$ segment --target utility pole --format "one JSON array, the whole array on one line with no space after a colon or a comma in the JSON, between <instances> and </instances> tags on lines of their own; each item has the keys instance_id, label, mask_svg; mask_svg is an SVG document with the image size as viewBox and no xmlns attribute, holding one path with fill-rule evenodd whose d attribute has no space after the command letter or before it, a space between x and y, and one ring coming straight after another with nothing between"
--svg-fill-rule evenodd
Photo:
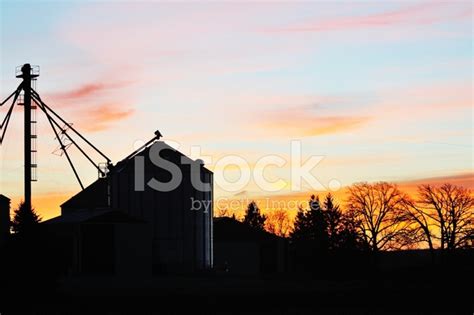
<instances>
[{"instance_id":1,"label":"utility pole","mask_svg":"<svg viewBox=\"0 0 474 315\"><path fill-rule=\"evenodd\" d=\"M31 121L31 83L32 79L38 77L38 74L33 74L30 64L24 64L21 69L21 74L16 76L23 79L24 103L24 173L24 202L27 209L31 209L32 205L31 200L32 165L31 160L31 153L32 155L31 144L32 139L31 126L32 122Z\"/></svg>"},{"instance_id":2,"label":"utility pole","mask_svg":"<svg viewBox=\"0 0 474 315\"><path fill-rule=\"evenodd\" d=\"M36 171L37 167L36 157L37 151L36 141L37 139L37 122L36 109L38 108L45 114L52 129L59 143L59 149L65 154L70 165L82 189L84 188L74 165L66 149L71 145L74 145L98 171L101 177L107 177L108 169L111 165L111 160L58 114L46 104L42 100L36 89L36 79L39 75L39 66L31 66L29 63L16 67L15 72L17 78L24 79L13 93L0 103L0 107L12 99L10 107L4 119L0 123L0 145L1 147L15 105L20 105L24 106L24 203L28 210L32 208L32 200L31 181L37 181ZM71 136L68 131L76 135L82 140L92 149L105 159L107 167L102 167L96 163L76 141ZM64 144L62 137L70 141L69 145ZM158 139L162 134L157 134ZM66 127L61 127L62 123Z\"/></svg>"}]
</instances>

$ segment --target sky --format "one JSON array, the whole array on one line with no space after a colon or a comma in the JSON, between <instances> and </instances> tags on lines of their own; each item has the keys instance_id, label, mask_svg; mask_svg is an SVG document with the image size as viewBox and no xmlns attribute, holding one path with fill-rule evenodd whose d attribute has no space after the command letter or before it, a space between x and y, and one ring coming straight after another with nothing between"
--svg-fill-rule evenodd
<instances>
[{"instance_id":1,"label":"sky","mask_svg":"<svg viewBox=\"0 0 474 315\"><path fill-rule=\"evenodd\" d=\"M359 181L394 181L411 190L416 183L449 181L473 188L472 35L472 1L406 1L214 2L38 1L0 1L0 97L5 98L16 88L15 67L28 62L41 68L36 88L44 100L115 162L122 159L159 129L167 142L193 158L197 146L210 169L223 174L228 181L236 181L241 173L236 165L223 166L219 161L229 155L241 157L252 171L259 168L258 160L266 156L277 156L288 162L281 166L269 166L262 170L268 181L283 180L279 191L262 190L253 180L235 192L230 185L216 185L215 196L226 200L268 198L305 199L315 190L313 183L305 183L298 192L291 189L290 163L292 140L301 145L302 161L316 155L323 159L311 172L326 190L342 195L344 187ZM44 219L59 215L59 205L80 190L65 157L51 154L58 146L44 116L38 123L38 182L33 183L33 204ZM15 207L23 195L22 122L21 108L16 108L4 142L0 149L0 193L10 197ZM70 152L85 183L90 185L97 177L97 171L71 147ZM5 116L7 105L0 108L0 120Z\"/></svg>"}]
</instances>

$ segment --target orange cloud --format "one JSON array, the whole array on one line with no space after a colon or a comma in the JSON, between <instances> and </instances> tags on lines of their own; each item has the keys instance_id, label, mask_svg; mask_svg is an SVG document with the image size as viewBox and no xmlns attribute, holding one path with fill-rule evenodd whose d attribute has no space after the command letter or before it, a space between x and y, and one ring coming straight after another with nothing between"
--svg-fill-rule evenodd
<instances>
[{"instance_id":1,"label":"orange cloud","mask_svg":"<svg viewBox=\"0 0 474 315\"><path fill-rule=\"evenodd\" d=\"M328 117L319 117L318 119L320 120L321 126L314 127L306 130L306 134L305 135L309 136L318 135L329 134L347 131L353 129L358 128L370 120L370 117L346 117L342 116L336 117L326 116Z\"/></svg>"},{"instance_id":2,"label":"orange cloud","mask_svg":"<svg viewBox=\"0 0 474 315\"><path fill-rule=\"evenodd\" d=\"M85 84L65 92L51 93L47 93L44 98L49 105L60 115L68 121L78 125L82 131L99 131L104 130L110 127L111 123L126 119L134 113L134 110L123 104L131 98L126 88L133 83L129 81L110 82L104 83L99 81ZM70 117L74 117L74 121L70 121Z\"/></svg>"},{"instance_id":3,"label":"orange cloud","mask_svg":"<svg viewBox=\"0 0 474 315\"><path fill-rule=\"evenodd\" d=\"M87 122L82 124L82 128L84 131L88 131L92 132L99 131L106 129L113 123L118 121L123 120L129 117L134 113L134 109L126 109L121 105L116 105L104 104L90 109L86 112L83 112L82 115L83 116L81 120L85 120Z\"/></svg>"},{"instance_id":4,"label":"orange cloud","mask_svg":"<svg viewBox=\"0 0 474 315\"><path fill-rule=\"evenodd\" d=\"M380 12L363 16L347 17L340 17L329 19L305 23L298 25L271 30L271 32L319 32L330 31L349 30L371 28L378 28L390 26L423 25L429 25L457 19L471 17L472 15L470 4L460 4L454 5L447 3L425 3L409 6L386 12Z\"/></svg>"},{"instance_id":5,"label":"orange cloud","mask_svg":"<svg viewBox=\"0 0 474 315\"><path fill-rule=\"evenodd\" d=\"M272 133L279 133L291 136L301 137L325 135L344 132L361 127L369 121L372 117L364 116L349 116L345 115L335 116L330 116L318 115L309 107L301 107L294 109L290 109L275 111L265 114L263 114L265 119L261 127L272 130Z\"/></svg>"},{"instance_id":6,"label":"orange cloud","mask_svg":"<svg viewBox=\"0 0 474 315\"><path fill-rule=\"evenodd\" d=\"M407 193L412 196L416 196L418 186L424 184L428 184L436 186L441 185L445 183L450 183L454 185L462 186L469 189L474 190L474 173L467 173L465 174L454 175L448 176L435 177L429 178L417 179L409 181L400 182L398 183L401 189Z\"/></svg>"}]
</instances>

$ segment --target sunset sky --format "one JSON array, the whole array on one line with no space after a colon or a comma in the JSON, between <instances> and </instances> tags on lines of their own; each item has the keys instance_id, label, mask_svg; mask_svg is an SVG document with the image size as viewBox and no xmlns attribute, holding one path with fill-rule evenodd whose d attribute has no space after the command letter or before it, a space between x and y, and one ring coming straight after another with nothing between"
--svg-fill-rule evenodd
<instances>
[{"instance_id":1,"label":"sunset sky","mask_svg":"<svg viewBox=\"0 0 474 315\"><path fill-rule=\"evenodd\" d=\"M141 141L149 140L157 128L172 145L180 144L179 150L189 155L191 146L201 146L201 154L212 157L211 170L217 160L227 155L241 155L252 167L264 155L277 155L289 161L291 140L301 140L303 156L325 156L313 172L324 186L335 180L343 187L359 181L394 181L411 190L419 182L448 181L473 188L472 36L472 1L432 2L399 1L274 3L148 2L137 3L58 1L1 1L0 6L0 95L3 100L21 83L15 77L15 67L28 62L42 67L36 88L44 100L116 162L125 157ZM45 219L59 214L59 205L80 189L65 158L51 154L57 145L44 117L39 123L38 150L38 182L33 183L33 204ZM23 194L22 127L22 109L17 107L0 153L0 193L12 198L15 207ZM264 173L269 180L283 179L287 184L281 191L269 193L261 190L253 183L237 192L230 192L224 187L216 187L216 198L255 198L265 196L287 198L307 198L313 189L307 184L300 193L289 190L289 167L281 167L268 167ZM97 178L97 171L71 149L85 183L89 184ZM225 170L229 180L238 175L234 167ZM0 110L0 122L8 109L4 105Z\"/></svg>"}]
</instances>

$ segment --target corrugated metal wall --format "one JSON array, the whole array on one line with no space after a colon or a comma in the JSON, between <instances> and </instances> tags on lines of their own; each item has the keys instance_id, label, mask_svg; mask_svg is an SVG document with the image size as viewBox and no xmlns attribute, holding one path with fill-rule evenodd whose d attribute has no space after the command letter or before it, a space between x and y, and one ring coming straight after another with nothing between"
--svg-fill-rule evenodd
<instances>
[{"instance_id":1,"label":"corrugated metal wall","mask_svg":"<svg viewBox=\"0 0 474 315\"><path fill-rule=\"evenodd\" d=\"M181 153L167 149L163 157L179 166L183 175L183 180L177 188L169 192L156 191L147 185L148 181L153 178L162 182L169 181L170 175L167 171L154 165L148 156L148 150L144 150L138 158L144 158L145 172L145 191L135 191L135 159L131 160L110 174L111 205L113 209L124 211L133 216L144 219L152 225L153 245L153 258L155 267L162 268L167 271L194 270L212 268L212 192L204 192L194 188L191 182L191 165L181 164ZM192 211L192 198L211 205L210 210L206 213L203 209ZM212 185L212 173L202 167L201 180Z\"/></svg>"}]
</instances>

